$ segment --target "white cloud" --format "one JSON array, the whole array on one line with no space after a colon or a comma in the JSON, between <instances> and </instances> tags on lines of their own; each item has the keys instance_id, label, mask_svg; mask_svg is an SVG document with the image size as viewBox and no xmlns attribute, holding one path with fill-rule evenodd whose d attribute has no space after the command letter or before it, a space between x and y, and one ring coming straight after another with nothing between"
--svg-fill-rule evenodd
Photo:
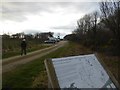
<instances>
[{"instance_id":1,"label":"white cloud","mask_svg":"<svg viewBox=\"0 0 120 90\"><path fill-rule=\"evenodd\" d=\"M51 31L57 33L61 33L61 35L64 35L69 33L75 29L76 27L76 21L82 17L83 15L91 12L98 8L98 3L94 2L85 3L85 2L80 3L64 2L49 2L45 3L41 2L42 3L34 2L12 2L10 3L6 2L8 3L3 3L2 19L3 21L1 22L0 20L0 28L3 28L0 33L6 32L4 33L11 32L11 33L24 32L22 31L29 33L35 31L43 32L47 31ZM1 25L2 24L4 25ZM1 27L2 26L4 27Z\"/></svg>"},{"instance_id":2,"label":"white cloud","mask_svg":"<svg viewBox=\"0 0 120 90\"><path fill-rule=\"evenodd\" d=\"M2 2L100 2L102 0L5 0ZM116 0L116 1L117 1L118 0Z\"/></svg>"}]
</instances>

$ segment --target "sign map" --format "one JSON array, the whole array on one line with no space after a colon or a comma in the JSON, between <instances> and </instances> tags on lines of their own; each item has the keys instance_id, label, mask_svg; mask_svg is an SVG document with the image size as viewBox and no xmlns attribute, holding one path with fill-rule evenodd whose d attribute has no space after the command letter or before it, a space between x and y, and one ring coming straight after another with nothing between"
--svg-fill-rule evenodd
<instances>
[{"instance_id":1,"label":"sign map","mask_svg":"<svg viewBox=\"0 0 120 90\"><path fill-rule=\"evenodd\" d=\"M61 58L56 58L52 59L53 65L55 69L56 74L60 88L116 88L116 87L109 77L105 70L100 63L94 54L90 54L88 55L84 55L76 56Z\"/></svg>"}]
</instances>

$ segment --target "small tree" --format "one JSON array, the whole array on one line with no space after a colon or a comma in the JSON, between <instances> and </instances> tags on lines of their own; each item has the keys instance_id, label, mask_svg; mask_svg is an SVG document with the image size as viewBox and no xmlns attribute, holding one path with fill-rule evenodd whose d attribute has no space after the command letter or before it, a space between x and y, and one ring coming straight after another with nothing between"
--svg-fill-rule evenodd
<instances>
[{"instance_id":1,"label":"small tree","mask_svg":"<svg viewBox=\"0 0 120 90\"><path fill-rule=\"evenodd\" d=\"M93 42L94 48L93 46L94 50L97 46L96 43L97 39L96 41L97 36L96 38L97 34L97 25L99 14L96 10L92 15L92 21L91 19L92 25L93 37Z\"/></svg>"}]
</instances>

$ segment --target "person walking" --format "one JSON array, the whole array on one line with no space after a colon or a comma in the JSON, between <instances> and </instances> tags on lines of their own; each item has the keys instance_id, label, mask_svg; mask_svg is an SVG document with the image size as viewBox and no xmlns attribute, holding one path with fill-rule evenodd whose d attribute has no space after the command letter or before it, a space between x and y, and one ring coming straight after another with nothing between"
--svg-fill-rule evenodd
<instances>
[{"instance_id":1,"label":"person walking","mask_svg":"<svg viewBox=\"0 0 120 90\"><path fill-rule=\"evenodd\" d=\"M22 54L26 55L26 50L27 44L25 39L23 39L21 43L21 55L24 55Z\"/></svg>"}]
</instances>

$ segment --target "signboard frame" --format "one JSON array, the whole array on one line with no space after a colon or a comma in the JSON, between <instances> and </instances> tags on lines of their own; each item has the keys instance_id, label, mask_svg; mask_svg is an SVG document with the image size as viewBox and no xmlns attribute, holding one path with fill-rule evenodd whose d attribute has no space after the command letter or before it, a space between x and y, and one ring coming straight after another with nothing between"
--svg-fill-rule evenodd
<instances>
[{"instance_id":1,"label":"signboard frame","mask_svg":"<svg viewBox=\"0 0 120 90\"><path fill-rule=\"evenodd\" d=\"M52 59L47 59L44 61L47 73L48 77L48 85L49 83L48 88L60 88L57 77L55 71L52 61Z\"/></svg>"},{"instance_id":2,"label":"signboard frame","mask_svg":"<svg viewBox=\"0 0 120 90\"><path fill-rule=\"evenodd\" d=\"M55 72L54 65L53 67L52 59L47 59L44 61L47 72L48 78L48 84L49 82L48 88L54 88L52 89L56 88L60 88L59 84L56 73ZM97 59L100 63L110 78L111 80L118 89L120 89L120 86L118 82L113 75L109 69L108 69L103 61L104 60L101 60L97 53L93 54L95 55ZM83 55L83 54L82 53L82 55Z\"/></svg>"}]
</instances>

